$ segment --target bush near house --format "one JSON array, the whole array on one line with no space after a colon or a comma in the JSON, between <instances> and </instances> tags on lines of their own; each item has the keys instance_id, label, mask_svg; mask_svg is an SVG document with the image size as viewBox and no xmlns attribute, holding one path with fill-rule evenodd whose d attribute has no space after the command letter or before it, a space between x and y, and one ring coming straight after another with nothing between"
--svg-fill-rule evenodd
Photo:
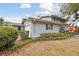
<instances>
[{"instance_id":1,"label":"bush near house","mask_svg":"<svg viewBox=\"0 0 79 59\"><path fill-rule=\"evenodd\" d=\"M75 32L79 33L79 29Z\"/></svg>"},{"instance_id":2,"label":"bush near house","mask_svg":"<svg viewBox=\"0 0 79 59\"><path fill-rule=\"evenodd\" d=\"M67 32L65 33L41 33L39 38L36 38L37 41L41 41L52 40L60 40L65 39L74 35L74 33Z\"/></svg>"},{"instance_id":3,"label":"bush near house","mask_svg":"<svg viewBox=\"0 0 79 59\"><path fill-rule=\"evenodd\" d=\"M13 46L17 38L17 30L13 28L10 27L0 26L0 50L3 50L12 46Z\"/></svg>"},{"instance_id":4,"label":"bush near house","mask_svg":"<svg viewBox=\"0 0 79 59\"><path fill-rule=\"evenodd\" d=\"M65 32L67 33L41 33L40 36L42 38L50 38L63 37L69 37L73 35L73 33L69 32Z\"/></svg>"},{"instance_id":5,"label":"bush near house","mask_svg":"<svg viewBox=\"0 0 79 59\"><path fill-rule=\"evenodd\" d=\"M22 30L18 30L19 35L20 33L21 39L23 39L28 38L29 34L29 32L27 31Z\"/></svg>"}]
</instances>

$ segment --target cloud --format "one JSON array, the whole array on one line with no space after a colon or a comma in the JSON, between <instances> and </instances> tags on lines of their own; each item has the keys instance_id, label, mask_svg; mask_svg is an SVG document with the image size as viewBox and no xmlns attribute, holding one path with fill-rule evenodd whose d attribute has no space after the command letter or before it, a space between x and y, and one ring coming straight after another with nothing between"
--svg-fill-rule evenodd
<instances>
[{"instance_id":1,"label":"cloud","mask_svg":"<svg viewBox=\"0 0 79 59\"><path fill-rule=\"evenodd\" d=\"M50 15L53 10L53 4L51 3L40 3L39 8L40 6L40 10L35 12L36 15Z\"/></svg>"},{"instance_id":2,"label":"cloud","mask_svg":"<svg viewBox=\"0 0 79 59\"><path fill-rule=\"evenodd\" d=\"M26 14L25 17L28 18L26 17L31 17L31 15L30 14Z\"/></svg>"},{"instance_id":3,"label":"cloud","mask_svg":"<svg viewBox=\"0 0 79 59\"><path fill-rule=\"evenodd\" d=\"M41 3L40 6L41 9L45 11L52 11L53 7L53 4L51 3Z\"/></svg>"},{"instance_id":4,"label":"cloud","mask_svg":"<svg viewBox=\"0 0 79 59\"><path fill-rule=\"evenodd\" d=\"M37 15L48 15L52 14L48 11L38 11L34 13Z\"/></svg>"},{"instance_id":5,"label":"cloud","mask_svg":"<svg viewBox=\"0 0 79 59\"><path fill-rule=\"evenodd\" d=\"M36 14L41 14L52 15L50 14L56 15L60 15L59 10L60 10L60 6L62 5L55 3L40 3L40 11L36 12Z\"/></svg>"},{"instance_id":6,"label":"cloud","mask_svg":"<svg viewBox=\"0 0 79 59\"><path fill-rule=\"evenodd\" d=\"M31 4L29 3L21 3L20 6L20 8L31 8Z\"/></svg>"}]
</instances>

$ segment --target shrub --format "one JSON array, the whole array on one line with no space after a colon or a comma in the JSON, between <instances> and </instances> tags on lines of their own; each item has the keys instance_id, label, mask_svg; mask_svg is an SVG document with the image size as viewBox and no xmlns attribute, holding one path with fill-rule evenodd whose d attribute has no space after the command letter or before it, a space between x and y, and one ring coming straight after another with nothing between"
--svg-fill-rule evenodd
<instances>
[{"instance_id":1,"label":"shrub","mask_svg":"<svg viewBox=\"0 0 79 59\"><path fill-rule=\"evenodd\" d=\"M45 38L51 38L62 37L64 36L68 37L73 35L73 33L67 32L65 33L42 33L41 32L40 37Z\"/></svg>"},{"instance_id":2,"label":"shrub","mask_svg":"<svg viewBox=\"0 0 79 59\"><path fill-rule=\"evenodd\" d=\"M13 28L7 27L5 27L1 26L0 29L0 50L5 50L3 49L8 48L14 45L15 40L16 42L17 36L17 30Z\"/></svg>"},{"instance_id":3,"label":"shrub","mask_svg":"<svg viewBox=\"0 0 79 59\"><path fill-rule=\"evenodd\" d=\"M22 30L18 30L18 33L20 33L21 39L24 39L28 37L29 36L29 32L27 31Z\"/></svg>"},{"instance_id":4,"label":"shrub","mask_svg":"<svg viewBox=\"0 0 79 59\"><path fill-rule=\"evenodd\" d=\"M78 33L79 33L79 29L75 31L77 32Z\"/></svg>"}]
</instances>

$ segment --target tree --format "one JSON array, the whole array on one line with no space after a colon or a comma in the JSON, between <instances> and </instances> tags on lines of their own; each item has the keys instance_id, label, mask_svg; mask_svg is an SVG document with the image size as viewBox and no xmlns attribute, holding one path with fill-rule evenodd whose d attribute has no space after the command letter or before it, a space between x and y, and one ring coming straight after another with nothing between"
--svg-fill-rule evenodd
<instances>
[{"instance_id":1,"label":"tree","mask_svg":"<svg viewBox=\"0 0 79 59\"><path fill-rule=\"evenodd\" d=\"M4 21L4 20L1 16L0 21L0 25L2 25Z\"/></svg>"},{"instance_id":2,"label":"tree","mask_svg":"<svg viewBox=\"0 0 79 59\"><path fill-rule=\"evenodd\" d=\"M76 13L79 11L79 3L70 3L68 4L63 5L63 8L60 9L60 12L64 15L70 15L74 13L75 15L74 14L75 21L74 21L76 24L76 28L77 26L77 21L78 23L77 19L79 18L79 14Z\"/></svg>"},{"instance_id":3,"label":"tree","mask_svg":"<svg viewBox=\"0 0 79 59\"><path fill-rule=\"evenodd\" d=\"M76 21L79 17L78 18L79 15L77 13L79 10L79 3L70 3L68 4L64 4L62 8L60 10L61 13L66 16L66 15L70 16L68 15L75 14L74 17Z\"/></svg>"},{"instance_id":4,"label":"tree","mask_svg":"<svg viewBox=\"0 0 79 59\"><path fill-rule=\"evenodd\" d=\"M78 16L77 12L79 9L79 3L71 3L63 5L63 8L60 9L60 12L64 15L70 15L74 13L75 13L75 17L74 15L75 19L76 20L77 20L79 15Z\"/></svg>"},{"instance_id":5,"label":"tree","mask_svg":"<svg viewBox=\"0 0 79 59\"><path fill-rule=\"evenodd\" d=\"M67 15L75 13L76 14L79 9L79 3L68 3L70 4L65 4L62 6L64 7L60 9L60 11L62 14L66 14Z\"/></svg>"},{"instance_id":6,"label":"tree","mask_svg":"<svg viewBox=\"0 0 79 59\"><path fill-rule=\"evenodd\" d=\"M25 18L22 19L22 24L24 24L27 19Z\"/></svg>"}]
</instances>

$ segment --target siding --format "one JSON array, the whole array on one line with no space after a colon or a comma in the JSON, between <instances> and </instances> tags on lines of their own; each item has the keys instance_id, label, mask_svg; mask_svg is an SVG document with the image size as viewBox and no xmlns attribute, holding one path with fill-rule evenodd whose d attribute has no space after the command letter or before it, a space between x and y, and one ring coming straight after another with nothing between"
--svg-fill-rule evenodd
<instances>
[{"instance_id":1,"label":"siding","mask_svg":"<svg viewBox=\"0 0 79 59\"><path fill-rule=\"evenodd\" d=\"M31 22L25 22L25 30L28 31L29 31L29 37L31 37Z\"/></svg>"},{"instance_id":2,"label":"siding","mask_svg":"<svg viewBox=\"0 0 79 59\"><path fill-rule=\"evenodd\" d=\"M31 26L31 22L25 22L25 30L27 31L32 29L29 28L31 28L30 24Z\"/></svg>"},{"instance_id":3,"label":"siding","mask_svg":"<svg viewBox=\"0 0 79 59\"><path fill-rule=\"evenodd\" d=\"M57 25L53 25L53 30L49 29L50 30L46 30L46 24L42 23L34 23L33 26L33 32L32 37L39 37L40 35L40 33L44 33L48 32L52 33L50 32L57 33L60 31L60 27Z\"/></svg>"},{"instance_id":4,"label":"siding","mask_svg":"<svg viewBox=\"0 0 79 59\"><path fill-rule=\"evenodd\" d=\"M43 18L40 20L44 20L51 21L51 18L49 17L47 18Z\"/></svg>"}]
</instances>

